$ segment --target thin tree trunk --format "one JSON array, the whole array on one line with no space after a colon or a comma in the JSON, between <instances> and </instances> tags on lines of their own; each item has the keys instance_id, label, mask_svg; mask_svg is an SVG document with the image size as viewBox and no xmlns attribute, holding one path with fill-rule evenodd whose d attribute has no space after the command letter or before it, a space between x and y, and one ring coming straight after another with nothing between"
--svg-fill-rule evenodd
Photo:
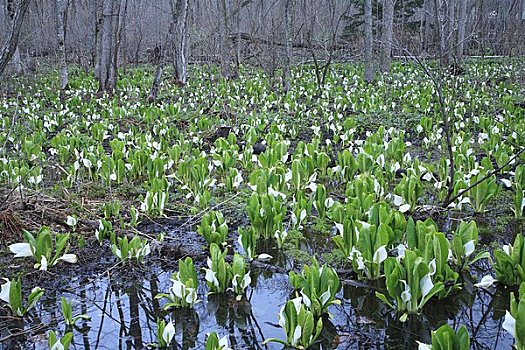
<instances>
[{"instance_id":1,"label":"thin tree trunk","mask_svg":"<svg viewBox=\"0 0 525 350\"><path fill-rule=\"evenodd\" d=\"M157 61L157 67L155 76L148 98L148 102L151 103L155 102L157 100L158 94L164 71L164 68L166 64L168 55L168 49L173 46L170 44L174 42L174 34L176 23L176 17L174 11L176 6L172 6L172 12L173 14L166 37L165 42L163 46L159 48L158 45L155 49L155 57Z\"/></svg>"},{"instance_id":2,"label":"thin tree trunk","mask_svg":"<svg viewBox=\"0 0 525 350\"><path fill-rule=\"evenodd\" d=\"M466 24L467 18L466 19L467 9L467 0L460 0L459 6L458 23L458 32L457 41L458 39L456 50L457 48L456 55L458 60L461 61L463 57L464 51L464 45L466 28Z\"/></svg>"},{"instance_id":3,"label":"thin tree trunk","mask_svg":"<svg viewBox=\"0 0 525 350\"><path fill-rule=\"evenodd\" d=\"M56 30L58 42L58 51L60 67L60 96L62 101L65 98L64 93L67 87L68 83L68 75L66 54L65 45L65 32L66 24L65 19L67 8L67 2L64 0L55 0L56 20Z\"/></svg>"},{"instance_id":4,"label":"thin tree trunk","mask_svg":"<svg viewBox=\"0 0 525 350\"><path fill-rule=\"evenodd\" d=\"M446 46L446 50L447 50L446 54L448 63L452 61L453 53L454 55L455 37L456 39L455 32L455 15L456 11L455 10L456 0L447 0L447 15Z\"/></svg>"},{"instance_id":5,"label":"thin tree trunk","mask_svg":"<svg viewBox=\"0 0 525 350\"><path fill-rule=\"evenodd\" d=\"M435 22L436 31L436 35L439 41L439 49L438 54L441 66L446 65L446 56L445 56L447 45L446 47L445 21L444 16L445 18L444 9L444 0L434 0Z\"/></svg>"},{"instance_id":6,"label":"thin tree trunk","mask_svg":"<svg viewBox=\"0 0 525 350\"><path fill-rule=\"evenodd\" d=\"M95 78L100 81L101 51L101 27L103 19L103 12L101 9L101 1L103 2L105 0L93 0L91 4L91 14L94 26L94 35L93 40L92 55L94 68Z\"/></svg>"},{"instance_id":7,"label":"thin tree trunk","mask_svg":"<svg viewBox=\"0 0 525 350\"><path fill-rule=\"evenodd\" d=\"M525 0L522 0L522 13L521 18L524 22L525 20Z\"/></svg>"},{"instance_id":8,"label":"thin tree trunk","mask_svg":"<svg viewBox=\"0 0 525 350\"><path fill-rule=\"evenodd\" d=\"M120 48L122 40L122 35L125 21L126 17L127 7L127 0L119 0L117 8L115 12L119 14L115 20L114 26L113 43L111 53L111 62L109 72L108 87L109 91L115 91L118 76L119 58Z\"/></svg>"},{"instance_id":9,"label":"thin tree trunk","mask_svg":"<svg viewBox=\"0 0 525 350\"><path fill-rule=\"evenodd\" d=\"M373 36L372 25L373 27L372 18L372 0L364 0L364 26L365 46L364 65L365 69L364 78L367 83L371 83L374 79L373 56Z\"/></svg>"},{"instance_id":10,"label":"thin tree trunk","mask_svg":"<svg viewBox=\"0 0 525 350\"><path fill-rule=\"evenodd\" d=\"M24 18L31 0L20 0L15 10L12 22L12 26L11 30L7 36L7 39L5 43L0 52L0 75L1 77L8 63L17 49L20 31Z\"/></svg>"},{"instance_id":11,"label":"thin tree trunk","mask_svg":"<svg viewBox=\"0 0 525 350\"><path fill-rule=\"evenodd\" d=\"M285 93L286 92L290 91L291 86L290 75L290 70L292 50L292 41L290 33L291 26L290 5L291 0L285 0L285 9L284 13L285 19L285 39L286 43L285 48L285 60L283 68L283 81Z\"/></svg>"},{"instance_id":12,"label":"thin tree trunk","mask_svg":"<svg viewBox=\"0 0 525 350\"><path fill-rule=\"evenodd\" d=\"M390 70L392 49L393 31L394 10L395 0L384 0L383 7L383 18L382 37L382 41L381 64L380 64L382 72L389 72Z\"/></svg>"},{"instance_id":13,"label":"thin tree trunk","mask_svg":"<svg viewBox=\"0 0 525 350\"><path fill-rule=\"evenodd\" d=\"M226 0L217 0L217 5L219 25L219 43L220 47L221 69L222 76L226 78L231 78L231 73L229 55L227 27L228 22Z\"/></svg>"},{"instance_id":14,"label":"thin tree trunk","mask_svg":"<svg viewBox=\"0 0 525 350\"><path fill-rule=\"evenodd\" d=\"M102 0L103 4L102 9L102 22L100 46L100 55L99 78L99 93L108 91L110 68L111 67L112 37L113 0Z\"/></svg>"},{"instance_id":15,"label":"thin tree trunk","mask_svg":"<svg viewBox=\"0 0 525 350\"><path fill-rule=\"evenodd\" d=\"M174 47L174 69L175 79L183 85L187 83L187 50L188 46L187 42L188 32L188 0L176 0L176 5L172 7L172 13L175 28L175 35L171 35L171 41L168 43L173 43Z\"/></svg>"}]
</instances>

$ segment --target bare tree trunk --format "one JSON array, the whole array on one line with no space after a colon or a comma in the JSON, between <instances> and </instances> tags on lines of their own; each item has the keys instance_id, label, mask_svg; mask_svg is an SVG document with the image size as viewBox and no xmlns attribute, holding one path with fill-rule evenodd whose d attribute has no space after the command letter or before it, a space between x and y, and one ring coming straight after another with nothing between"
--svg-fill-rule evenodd
<instances>
[{"instance_id":1,"label":"bare tree trunk","mask_svg":"<svg viewBox=\"0 0 525 350\"><path fill-rule=\"evenodd\" d=\"M456 11L455 10L456 0L447 0L447 15L446 24L447 22L445 37L446 35L446 52L447 62L451 62L454 53L455 41L455 15Z\"/></svg>"},{"instance_id":2,"label":"bare tree trunk","mask_svg":"<svg viewBox=\"0 0 525 350\"><path fill-rule=\"evenodd\" d=\"M171 35L171 41L169 42L174 44L174 69L175 79L182 84L186 84L187 80L187 50L188 46L187 42L188 38L188 0L176 0L176 4L174 7L172 1L172 14L175 28L175 35Z\"/></svg>"},{"instance_id":3,"label":"bare tree trunk","mask_svg":"<svg viewBox=\"0 0 525 350\"><path fill-rule=\"evenodd\" d=\"M374 78L373 55L373 33L372 28L373 24L372 19L372 0L364 0L364 29L365 43L364 66L365 71L364 78L367 83L371 83Z\"/></svg>"},{"instance_id":4,"label":"bare tree trunk","mask_svg":"<svg viewBox=\"0 0 525 350\"><path fill-rule=\"evenodd\" d=\"M446 57L445 55L447 47L446 42L446 35L444 7L444 0L434 0L435 22L436 31L436 35L439 41L439 54L440 65L443 67L446 63Z\"/></svg>"},{"instance_id":5,"label":"bare tree trunk","mask_svg":"<svg viewBox=\"0 0 525 350\"><path fill-rule=\"evenodd\" d=\"M148 98L148 102L151 103L155 102L157 100L158 94L164 71L164 68L166 64L168 55L168 49L173 46L171 45L174 41L174 33L176 25L176 15L175 11L176 7L172 1L172 19L169 26L168 32L166 35L165 44L161 47L156 47L154 52L157 63L157 67L155 76Z\"/></svg>"},{"instance_id":6,"label":"bare tree trunk","mask_svg":"<svg viewBox=\"0 0 525 350\"><path fill-rule=\"evenodd\" d=\"M393 30L394 10L395 0L384 0L383 7L383 17L382 38L382 42L381 61L380 68L382 72L389 72L390 70L392 49Z\"/></svg>"},{"instance_id":7,"label":"bare tree trunk","mask_svg":"<svg viewBox=\"0 0 525 350\"><path fill-rule=\"evenodd\" d=\"M227 11L226 0L217 0L217 5L219 25L219 41L220 49L221 67L221 71L222 75L226 78L230 78L231 74L229 54L227 26L228 22L228 16Z\"/></svg>"},{"instance_id":8,"label":"bare tree trunk","mask_svg":"<svg viewBox=\"0 0 525 350\"><path fill-rule=\"evenodd\" d=\"M161 83L164 70L165 60L166 54L162 51L166 50L157 46L155 49L155 54L157 62L157 67L154 80L148 97L148 103L152 103L156 101L160 87L160 83ZM168 38L170 35L168 33ZM167 44L164 46L168 46ZM171 32L171 27L170 30Z\"/></svg>"},{"instance_id":9,"label":"bare tree trunk","mask_svg":"<svg viewBox=\"0 0 525 350\"><path fill-rule=\"evenodd\" d=\"M99 87L99 93L106 91L108 91L110 70L112 59L112 30L113 20L112 22L113 14L113 0L102 0L103 4L102 9L102 22L100 46Z\"/></svg>"},{"instance_id":10,"label":"bare tree trunk","mask_svg":"<svg viewBox=\"0 0 525 350\"><path fill-rule=\"evenodd\" d=\"M65 19L67 10L67 1L63 0L55 0L56 20L56 30L58 42L58 49L60 68L60 96L62 101L65 98L64 93L67 87L68 83L68 75L66 54L65 45L65 37L66 23Z\"/></svg>"},{"instance_id":11,"label":"bare tree trunk","mask_svg":"<svg viewBox=\"0 0 525 350\"><path fill-rule=\"evenodd\" d=\"M122 35L125 21L126 17L127 5L127 0L119 0L118 5L115 13L119 14L118 15L115 20L113 27L114 32L113 35L113 44L111 50L111 62L109 72L108 87L109 91L115 91L118 76L119 58L120 48L122 40Z\"/></svg>"},{"instance_id":12,"label":"bare tree trunk","mask_svg":"<svg viewBox=\"0 0 525 350\"><path fill-rule=\"evenodd\" d=\"M525 20L525 0L522 0L522 13L521 18L524 22Z\"/></svg>"},{"instance_id":13,"label":"bare tree trunk","mask_svg":"<svg viewBox=\"0 0 525 350\"><path fill-rule=\"evenodd\" d=\"M101 27L103 19L103 12L101 9L101 3L105 0L93 0L91 3L91 17L93 21L94 27L94 32L92 52L92 57L93 61L95 78L100 81L101 49L100 51L101 43Z\"/></svg>"},{"instance_id":14,"label":"bare tree trunk","mask_svg":"<svg viewBox=\"0 0 525 350\"><path fill-rule=\"evenodd\" d=\"M8 63L17 49L20 31L24 18L31 0L19 0L13 14L11 31L8 33L6 41L0 52L0 76L2 75Z\"/></svg>"},{"instance_id":15,"label":"bare tree trunk","mask_svg":"<svg viewBox=\"0 0 525 350\"><path fill-rule=\"evenodd\" d=\"M290 91L291 86L290 75L290 69L292 50L292 41L290 33L291 26L290 5L290 0L285 0L285 8L284 12L285 20L285 39L286 43L285 50L285 57L283 69L283 81L285 93L286 92Z\"/></svg>"},{"instance_id":16,"label":"bare tree trunk","mask_svg":"<svg viewBox=\"0 0 525 350\"><path fill-rule=\"evenodd\" d=\"M458 32L457 41L458 39L456 50L457 48L456 55L458 60L461 61L463 57L464 51L464 46L466 27L467 17L466 19L467 9L467 0L460 0L459 4L458 25Z\"/></svg>"}]
</instances>

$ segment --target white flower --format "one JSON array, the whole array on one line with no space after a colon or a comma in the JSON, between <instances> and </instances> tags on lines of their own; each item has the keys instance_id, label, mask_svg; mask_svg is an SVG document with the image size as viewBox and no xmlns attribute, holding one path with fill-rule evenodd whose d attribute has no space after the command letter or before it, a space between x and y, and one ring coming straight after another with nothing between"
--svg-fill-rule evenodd
<instances>
[{"instance_id":1,"label":"white flower","mask_svg":"<svg viewBox=\"0 0 525 350\"><path fill-rule=\"evenodd\" d=\"M330 289L330 287L328 290L323 293L320 297L321 303L323 306L327 303L331 296Z\"/></svg>"},{"instance_id":2,"label":"white flower","mask_svg":"<svg viewBox=\"0 0 525 350\"><path fill-rule=\"evenodd\" d=\"M393 195L392 198L393 196L393 201L395 205L399 207L400 206L404 203L404 201L402 197L397 195Z\"/></svg>"},{"instance_id":3,"label":"white flower","mask_svg":"<svg viewBox=\"0 0 525 350\"><path fill-rule=\"evenodd\" d=\"M435 258L431 260L429 264L429 275L432 276L436 273L436 262Z\"/></svg>"},{"instance_id":4,"label":"white flower","mask_svg":"<svg viewBox=\"0 0 525 350\"><path fill-rule=\"evenodd\" d=\"M404 204L399 207L399 211L402 213L408 212L410 209L410 205L408 204Z\"/></svg>"},{"instance_id":5,"label":"white flower","mask_svg":"<svg viewBox=\"0 0 525 350\"><path fill-rule=\"evenodd\" d=\"M432 346L428 344L427 344L417 341L418 345L418 350L432 350Z\"/></svg>"},{"instance_id":6,"label":"white flower","mask_svg":"<svg viewBox=\"0 0 525 350\"><path fill-rule=\"evenodd\" d=\"M6 282L7 283L2 284L1 287L0 295L0 299L6 302L6 303L10 303L10 289L11 283L9 279L3 278Z\"/></svg>"},{"instance_id":7,"label":"white flower","mask_svg":"<svg viewBox=\"0 0 525 350\"><path fill-rule=\"evenodd\" d=\"M32 250L30 244L28 243L16 243L9 246L10 251L15 254L14 258L21 257L26 257L33 256Z\"/></svg>"},{"instance_id":8,"label":"white flower","mask_svg":"<svg viewBox=\"0 0 525 350\"><path fill-rule=\"evenodd\" d=\"M66 224L71 227L73 227L77 225L77 219L71 216L68 216L66 220Z\"/></svg>"},{"instance_id":9,"label":"white flower","mask_svg":"<svg viewBox=\"0 0 525 350\"><path fill-rule=\"evenodd\" d=\"M408 303L412 298L409 285L407 284L405 280L400 280L404 285L405 289L404 290L401 294L401 298L403 302Z\"/></svg>"},{"instance_id":10,"label":"white flower","mask_svg":"<svg viewBox=\"0 0 525 350\"><path fill-rule=\"evenodd\" d=\"M512 185L511 181L507 179L503 179L502 177L501 182L508 188L510 188Z\"/></svg>"},{"instance_id":11,"label":"white flower","mask_svg":"<svg viewBox=\"0 0 525 350\"><path fill-rule=\"evenodd\" d=\"M302 301L302 297L298 297L291 300L293 303L295 307L297 314L299 314L303 300Z\"/></svg>"},{"instance_id":12,"label":"white flower","mask_svg":"<svg viewBox=\"0 0 525 350\"><path fill-rule=\"evenodd\" d=\"M422 298L424 299L430 292L434 286L429 274L426 274L420 281L420 287L422 294Z\"/></svg>"},{"instance_id":13,"label":"white flower","mask_svg":"<svg viewBox=\"0 0 525 350\"><path fill-rule=\"evenodd\" d=\"M515 340L516 338L516 322L515 318L511 315L509 311L507 309L503 325L502 326L504 329L512 335Z\"/></svg>"},{"instance_id":14,"label":"white flower","mask_svg":"<svg viewBox=\"0 0 525 350\"><path fill-rule=\"evenodd\" d=\"M42 255L41 257L40 266L40 270L45 271L47 271L48 263L46 256Z\"/></svg>"},{"instance_id":15,"label":"white flower","mask_svg":"<svg viewBox=\"0 0 525 350\"><path fill-rule=\"evenodd\" d=\"M387 258L387 252L385 246L383 245L376 250L373 257L373 262L380 264Z\"/></svg>"},{"instance_id":16,"label":"white flower","mask_svg":"<svg viewBox=\"0 0 525 350\"><path fill-rule=\"evenodd\" d=\"M166 344L167 345L169 345L171 342L175 334L175 330L174 326L171 321L167 323L164 329L162 336L162 338Z\"/></svg>"},{"instance_id":17,"label":"white flower","mask_svg":"<svg viewBox=\"0 0 525 350\"><path fill-rule=\"evenodd\" d=\"M344 228L343 224L339 223L335 223L336 228L341 236L343 236L344 232Z\"/></svg>"},{"instance_id":18,"label":"white flower","mask_svg":"<svg viewBox=\"0 0 525 350\"><path fill-rule=\"evenodd\" d=\"M215 272L210 269L205 269L206 272L205 277L206 281L210 282L211 283L217 288L219 288L219 282L217 278L216 277L216 272Z\"/></svg>"},{"instance_id":19,"label":"white flower","mask_svg":"<svg viewBox=\"0 0 525 350\"><path fill-rule=\"evenodd\" d=\"M305 295L303 290L301 290L301 293L300 291L302 298L302 300L306 307L310 308L311 306L311 301L309 297L306 294Z\"/></svg>"},{"instance_id":20,"label":"white flower","mask_svg":"<svg viewBox=\"0 0 525 350\"><path fill-rule=\"evenodd\" d=\"M292 342L291 346L296 346L298 342L301 337L302 333L302 330L301 325L297 325L294 331Z\"/></svg>"},{"instance_id":21,"label":"white flower","mask_svg":"<svg viewBox=\"0 0 525 350\"><path fill-rule=\"evenodd\" d=\"M490 275L485 275L480 282L476 284L473 285L476 287L485 289L488 288L493 287L494 283L498 281L495 279Z\"/></svg>"},{"instance_id":22,"label":"white flower","mask_svg":"<svg viewBox=\"0 0 525 350\"><path fill-rule=\"evenodd\" d=\"M272 259L273 257L271 255L264 253L257 255L257 260L262 261L268 261Z\"/></svg>"},{"instance_id":23,"label":"white flower","mask_svg":"<svg viewBox=\"0 0 525 350\"><path fill-rule=\"evenodd\" d=\"M404 258L406 249L406 246L403 244L399 244L397 247L398 257L397 255L397 260L399 261Z\"/></svg>"},{"instance_id":24,"label":"white flower","mask_svg":"<svg viewBox=\"0 0 525 350\"><path fill-rule=\"evenodd\" d=\"M56 343L49 349L51 350L64 350L64 347L61 342L57 339Z\"/></svg>"},{"instance_id":25,"label":"white flower","mask_svg":"<svg viewBox=\"0 0 525 350\"><path fill-rule=\"evenodd\" d=\"M475 244L474 240L470 240L464 245L465 251L465 257L467 257L471 255L474 252L475 248Z\"/></svg>"},{"instance_id":26,"label":"white flower","mask_svg":"<svg viewBox=\"0 0 525 350\"><path fill-rule=\"evenodd\" d=\"M73 254L64 254L63 256L57 259L57 261L60 260L65 261L65 262L73 264L77 262L78 260L78 259L77 255Z\"/></svg>"},{"instance_id":27,"label":"white flower","mask_svg":"<svg viewBox=\"0 0 525 350\"><path fill-rule=\"evenodd\" d=\"M173 294L180 299L184 298L183 297L183 290L185 289L183 284L178 280L174 279L172 279L173 284L171 288L170 289Z\"/></svg>"}]
</instances>

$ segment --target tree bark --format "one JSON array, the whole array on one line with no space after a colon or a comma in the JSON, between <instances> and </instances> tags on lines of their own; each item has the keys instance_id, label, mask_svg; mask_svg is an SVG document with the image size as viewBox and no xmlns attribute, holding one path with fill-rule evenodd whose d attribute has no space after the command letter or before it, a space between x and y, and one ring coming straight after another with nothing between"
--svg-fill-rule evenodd
<instances>
[{"instance_id":1,"label":"tree bark","mask_svg":"<svg viewBox=\"0 0 525 350\"><path fill-rule=\"evenodd\" d=\"M11 31L8 34L7 39L0 52L0 75L1 77L8 63L17 49L20 32L21 27L26 13L31 0L21 0L17 2L17 5L14 12Z\"/></svg>"},{"instance_id":2,"label":"tree bark","mask_svg":"<svg viewBox=\"0 0 525 350\"><path fill-rule=\"evenodd\" d=\"M173 43L174 49L174 69L175 79L182 84L186 84L187 80L187 60L188 38L188 0L175 0L176 2L174 7L172 1L172 13L174 24L175 35L171 35L171 39L170 43Z\"/></svg>"},{"instance_id":3,"label":"tree bark","mask_svg":"<svg viewBox=\"0 0 525 350\"><path fill-rule=\"evenodd\" d=\"M229 54L228 39L227 31L228 25L228 18L226 0L217 0L217 5L219 25L219 43L220 47L221 67L221 71L222 75L226 78L230 78L231 74Z\"/></svg>"},{"instance_id":4,"label":"tree bark","mask_svg":"<svg viewBox=\"0 0 525 350\"><path fill-rule=\"evenodd\" d=\"M92 47L92 57L93 61L95 78L100 81L100 72L101 58L100 56L101 52L100 48L101 44L101 27L103 19L103 12L101 9L101 0L93 0L91 3L91 18L93 22L94 28Z\"/></svg>"},{"instance_id":5,"label":"tree bark","mask_svg":"<svg viewBox=\"0 0 525 350\"><path fill-rule=\"evenodd\" d=\"M383 16L382 39L382 44L381 61L380 68L382 72L389 72L390 70L392 49L393 31L394 10L395 0L384 0L383 5Z\"/></svg>"},{"instance_id":6,"label":"tree bark","mask_svg":"<svg viewBox=\"0 0 525 350\"><path fill-rule=\"evenodd\" d=\"M525 21L525 0L522 0L522 12L521 19Z\"/></svg>"},{"instance_id":7,"label":"tree bark","mask_svg":"<svg viewBox=\"0 0 525 350\"><path fill-rule=\"evenodd\" d=\"M456 44L454 39L456 38L455 33L456 26L455 25L456 22L455 17L456 12L455 10L456 0L447 0L447 16L446 23L447 23L445 36L446 38L446 52L447 62L451 62L453 57L455 44Z\"/></svg>"},{"instance_id":8,"label":"tree bark","mask_svg":"<svg viewBox=\"0 0 525 350\"><path fill-rule=\"evenodd\" d=\"M113 0L102 0L102 17L100 45L100 63L98 75L99 75L99 93L108 91L109 83L110 65L111 67L112 57L111 53L112 49L112 32L113 20L112 22L113 14Z\"/></svg>"},{"instance_id":9,"label":"tree bark","mask_svg":"<svg viewBox=\"0 0 525 350\"><path fill-rule=\"evenodd\" d=\"M285 21L285 39L286 43L285 50L285 58L283 68L283 83L285 92L290 91L291 87L290 75L291 71L290 67L291 63L292 47L292 41L290 33L291 26L290 5L291 0L285 0L285 7L284 11Z\"/></svg>"},{"instance_id":10,"label":"tree bark","mask_svg":"<svg viewBox=\"0 0 525 350\"><path fill-rule=\"evenodd\" d=\"M122 35L126 17L127 7L127 0L119 0L115 12L119 15L115 18L115 22L113 26L114 31L113 36L113 44L111 50L111 63L109 71L108 87L109 91L115 91L118 76L119 58L120 49L122 40Z\"/></svg>"},{"instance_id":11,"label":"tree bark","mask_svg":"<svg viewBox=\"0 0 525 350\"><path fill-rule=\"evenodd\" d=\"M55 0L56 22L56 31L58 43L58 50L60 70L60 89L61 91L60 95L62 101L64 98L64 93L67 87L68 83L68 77L67 62L65 46L65 39L66 23L65 19L67 10L67 1L63 0Z\"/></svg>"},{"instance_id":12,"label":"tree bark","mask_svg":"<svg viewBox=\"0 0 525 350\"><path fill-rule=\"evenodd\" d=\"M460 0L459 4L458 23L458 31L456 53L457 58L460 62L462 60L464 52L464 47L466 27L467 17L466 19L467 7L467 0Z\"/></svg>"},{"instance_id":13,"label":"tree bark","mask_svg":"<svg viewBox=\"0 0 525 350\"><path fill-rule=\"evenodd\" d=\"M364 29L365 43L364 66L365 73L364 74L364 78L367 83L371 83L374 79L373 56L373 34L372 9L372 0L364 0Z\"/></svg>"}]
</instances>

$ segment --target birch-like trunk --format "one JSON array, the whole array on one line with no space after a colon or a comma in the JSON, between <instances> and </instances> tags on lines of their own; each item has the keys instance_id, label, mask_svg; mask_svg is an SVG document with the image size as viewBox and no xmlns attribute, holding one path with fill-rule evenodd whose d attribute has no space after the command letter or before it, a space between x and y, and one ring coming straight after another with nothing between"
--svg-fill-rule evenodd
<instances>
[{"instance_id":1,"label":"birch-like trunk","mask_svg":"<svg viewBox=\"0 0 525 350\"><path fill-rule=\"evenodd\" d=\"M65 32L66 24L65 20L67 8L67 0L55 0L56 24L56 31L58 43L58 51L60 71L60 82L61 98L63 99L63 94L67 87L68 83L68 77L67 62L65 46Z\"/></svg>"},{"instance_id":2,"label":"birch-like trunk","mask_svg":"<svg viewBox=\"0 0 525 350\"><path fill-rule=\"evenodd\" d=\"M185 85L187 81L187 60L188 38L188 6L189 8L188 0L176 0L176 5L172 7L175 35L172 35L172 41L174 48L174 69L175 79Z\"/></svg>"},{"instance_id":3,"label":"birch-like trunk","mask_svg":"<svg viewBox=\"0 0 525 350\"><path fill-rule=\"evenodd\" d=\"M113 0L102 0L102 20L101 29L100 46L99 79L99 93L101 93L109 90L109 77L112 60L112 37L113 29L112 31L113 23Z\"/></svg>"},{"instance_id":4,"label":"birch-like trunk","mask_svg":"<svg viewBox=\"0 0 525 350\"><path fill-rule=\"evenodd\" d=\"M467 17L466 19L467 9L467 0L459 0L458 26L458 30L456 52L457 59L461 61L463 57L464 51L464 47L466 27Z\"/></svg>"},{"instance_id":5,"label":"birch-like trunk","mask_svg":"<svg viewBox=\"0 0 525 350\"><path fill-rule=\"evenodd\" d=\"M456 28L456 20L455 16L456 12L456 0L447 0L447 13L445 38L446 40L446 51L447 63L451 62L453 57L455 45L456 43L454 39L456 38L455 32Z\"/></svg>"},{"instance_id":6,"label":"birch-like trunk","mask_svg":"<svg viewBox=\"0 0 525 350\"><path fill-rule=\"evenodd\" d=\"M291 63L292 47L292 41L290 33L291 26L290 5L291 0L285 0L285 7L284 11L285 23L285 57L283 69L283 83L285 92L290 91L291 85L290 77L291 69L290 67Z\"/></svg>"},{"instance_id":7,"label":"birch-like trunk","mask_svg":"<svg viewBox=\"0 0 525 350\"><path fill-rule=\"evenodd\" d=\"M94 28L93 38L92 45L92 54L94 69L95 78L100 81L101 49L100 51L101 43L101 27L103 19L103 12L101 7L103 0L93 0L91 3L91 18L93 22Z\"/></svg>"},{"instance_id":8,"label":"birch-like trunk","mask_svg":"<svg viewBox=\"0 0 525 350\"><path fill-rule=\"evenodd\" d=\"M125 23L127 8L127 0L118 0L118 2L114 12L118 14L114 21L113 28L113 44L111 50L111 62L109 71L108 88L109 91L115 91L118 76L119 58L123 30Z\"/></svg>"},{"instance_id":9,"label":"birch-like trunk","mask_svg":"<svg viewBox=\"0 0 525 350\"><path fill-rule=\"evenodd\" d=\"M228 35L227 31L228 23L228 18L226 0L217 0L217 6L219 25L219 37L221 68L221 72L224 78L230 78L231 74L229 54Z\"/></svg>"},{"instance_id":10,"label":"birch-like trunk","mask_svg":"<svg viewBox=\"0 0 525 350\"><path fill-rule=\"evenodd\" d=\"M17 49L20 31L26 12L31 0L19 0L12 16L12 25L5 42L0 52L0 76L2 75L7 65L11 59Z\"/></svg>"},{"instance_id":11,"label":"birch-like trunk","mask_svg":"<svg viewBox=\"0 0 525 350\"><path fill-rule=\"evenodd\" d=\"M394 10L395 0L384 0L383 5L383 15L382 38L382 43L381 59L380 68L382 72L390 72L391 60L392 48L393 32Z\"/></svg>"},{"instance_id":12,"label":"birch-like trunk","mask_svg":"<svg viewBox=\"0 0 525 350\"><path fill-rule=\"evenodd\" d=\"M364 64L364 78L367 83L371 83L374 78L373 53L373 35L372 8L372 0L364 0L364 31L365 41Z\"/></svg>"}]
</instances>

